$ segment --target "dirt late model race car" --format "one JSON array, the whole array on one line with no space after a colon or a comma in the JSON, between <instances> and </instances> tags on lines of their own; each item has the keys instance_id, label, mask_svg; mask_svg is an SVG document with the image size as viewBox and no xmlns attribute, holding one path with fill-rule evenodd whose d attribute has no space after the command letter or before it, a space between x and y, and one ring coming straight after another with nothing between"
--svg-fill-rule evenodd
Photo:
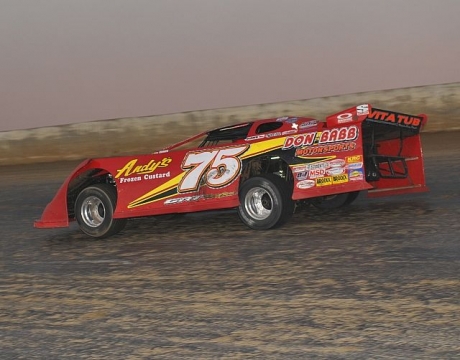
<instances>
[{"instance_id":1,"label":"dirt late model race car","mask_svg":"<svg viewBox=\"0 0 460 360\"><path fill-rule=\"evenodd\" d=\"M307 202L321 208L336 208L351 203L362 190L372 197L427 191L420 137L420 131L427 120L426 115L411 115L373 108L368 104L362 104L327 117L325 121L301 117L285 117L252 121L224 127L202 133L159 151L146 155L89 159L81 163L65 181L34 226L38 228L67 227L75 219L83 232L93 237L107 237L122 230L128 218L194 212L209 210L236 208L243 223L253 229L269 229L284 223L291 217L297 204Z\"/></svg>"}]
</instances>

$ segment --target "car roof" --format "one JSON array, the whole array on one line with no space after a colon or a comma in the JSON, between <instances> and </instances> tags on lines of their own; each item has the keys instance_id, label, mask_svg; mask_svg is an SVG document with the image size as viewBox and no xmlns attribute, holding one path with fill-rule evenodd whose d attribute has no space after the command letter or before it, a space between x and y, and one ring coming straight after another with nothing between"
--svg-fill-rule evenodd
<instances>
[{"instance_id":1,"label":"car roof","mask_svg":"<svg viewBox=\"0 0 460 360\"><path fill-rule=\"evenodd\" d=\"M170 150L178 147L202 136L207 134L205 142L210 143L216 143L222 141L230 141L245 140L247 141L256 140L267 137L273 137L297 133L316 128L318 123L315 119L303 117L290 117L286 116L284 117L261 119L229 125L211 130L205 131L166 148Z\"/></svg>"},{"instance_id":2,"label":"car roof","mask_svg":"<svg viewBox=\"0 0 460 360\"><path fill-rule=\"evenodd\" d=\"M208 132L208 137L210 137L214 140L235 139L260 138L262 134L270 134L273 136L278 136L296 133L304 129L316 127L318 123L315 119L304 117L290 117L287 116L283 117L255 120L250 122L236 124L219 128Z\"/></svg>"}]
</instances>

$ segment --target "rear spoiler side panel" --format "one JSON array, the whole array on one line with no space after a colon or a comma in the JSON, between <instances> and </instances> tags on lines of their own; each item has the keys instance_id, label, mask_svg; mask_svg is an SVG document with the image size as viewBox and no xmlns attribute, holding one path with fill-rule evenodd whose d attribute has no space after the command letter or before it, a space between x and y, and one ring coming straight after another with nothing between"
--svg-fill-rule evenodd
<instances>
[{"instance_id":1,"label":"rear spoiler side panel","mask_svg":"<svg viewBox=\"0 0 460 360\"><path fill-rule=\"evenodd\" d=\"M364 136L364 150L367 181L374 187L368 191L368 197L378 197L428 191L425 180L424 164L420 133L427 120L427 116L423 114L417 116L373 108L362 124Z\"/></svg>"}]
</instances>

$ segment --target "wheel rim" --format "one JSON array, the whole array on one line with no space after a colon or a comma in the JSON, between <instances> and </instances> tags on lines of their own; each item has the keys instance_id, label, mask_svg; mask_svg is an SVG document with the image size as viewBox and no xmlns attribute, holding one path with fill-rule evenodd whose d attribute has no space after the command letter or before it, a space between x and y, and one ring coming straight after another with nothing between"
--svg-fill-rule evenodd
<instances>
[{"instance_id":1,"label":"wheel rim","mask_svg":"<svg viewBox=\"0 0 460 360\"><path fill-rule=\"evenodd\" d=\"M85 224L89 226L94 228L100 226L103 222L105 218L105 207L103 203L99 198L94 196L90 196L84 200L81 209L81 217Z\"/></svg>"},{"instance_id":2,"label":"wheel rim","mask_svg":"<svg viewBox=\"0 0 460 360\"><path fill-rule=\"evenodd\" d=\"M252 189L246 194L244 204L246 210L249 215L254 219L259 220L263 220L269 217L273 210L273 201L272 197L269 192L264 189L260 187L257 187Z\"/></svg>"}]
</instances>

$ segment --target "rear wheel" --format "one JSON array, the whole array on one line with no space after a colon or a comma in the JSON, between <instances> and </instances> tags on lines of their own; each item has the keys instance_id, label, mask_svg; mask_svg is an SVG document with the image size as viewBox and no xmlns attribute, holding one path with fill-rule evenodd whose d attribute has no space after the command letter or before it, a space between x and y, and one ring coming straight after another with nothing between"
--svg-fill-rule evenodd
<instances>
[{"instance_id":1,"label":"rear wheel","mask_svg":"<svg viewBox=\"0 0 460 360\"><path fill-rule=\"evenodd\" d=\"M127 219L113 219L113 214L115 209L117 196L116 190L112 185L106 184L96 184L82 190L77 197L75 205L75 216L81 230L88 235L97 238L104 238L116 234L126 226Z\"/></svg>"},{"instance_id":2,"label":"rear wheel","mask_svg":"<svg viewBox=\"0 0 460 360\"><path fill-rule=\"evenodd\" d=\"M351 204L355 200L359 194L359 190L354 192L346 193L325 196L317 197L311 199L311 204L320 209L324 209L326 210L339 208Z\"/></svg>"},{"instance_id":3,"label":"rear wheel","mask_svg":"<svg viewBox=\"0 0 460 360\"><path fill-rule=\"evenodd\" d=\"M294 202L291 197L292 192L288 183L278 176L271 174L267 174L250 178L241 185L240 192L240 204L238 211L240 218L248 227L258 230L264 230L279 226L286 222L292 215L294 211Z\"/></svg>"}]
</instances>

